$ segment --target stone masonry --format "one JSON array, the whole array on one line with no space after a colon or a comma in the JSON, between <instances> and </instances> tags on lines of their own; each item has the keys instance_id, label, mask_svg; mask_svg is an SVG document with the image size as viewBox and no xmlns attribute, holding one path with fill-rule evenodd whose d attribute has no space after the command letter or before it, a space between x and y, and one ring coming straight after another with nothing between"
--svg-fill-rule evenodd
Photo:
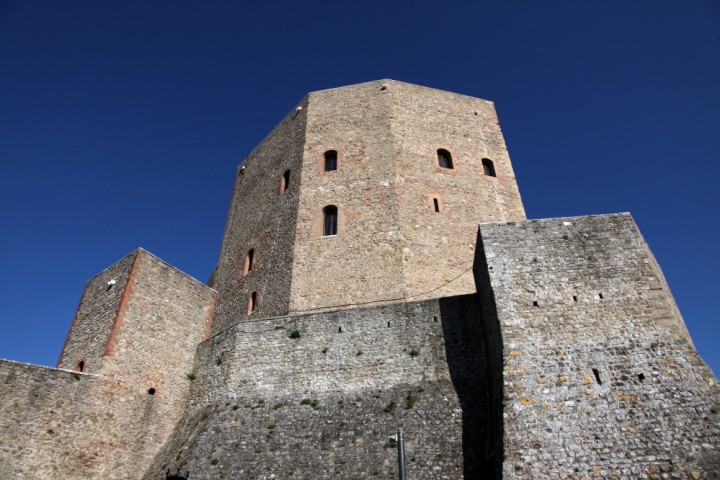
<instances>
[{"instance_id":1,"label":"stone masonry","mask_svg":"<svg viewBox=\"0 0 720 480\"><path fill-rule=\"evenodd\" d=\"M305 97L238 167L219 259L206 286L140 248L88 281L56 369L0 359L0 479L350 479L397 478L396 450L388 435L405 430L408 479L720 479L720 390L716 378L698 356L661 271L629 213L527 221L493 102L389 80L314 92Z\"/></svg>"}]
</instances>

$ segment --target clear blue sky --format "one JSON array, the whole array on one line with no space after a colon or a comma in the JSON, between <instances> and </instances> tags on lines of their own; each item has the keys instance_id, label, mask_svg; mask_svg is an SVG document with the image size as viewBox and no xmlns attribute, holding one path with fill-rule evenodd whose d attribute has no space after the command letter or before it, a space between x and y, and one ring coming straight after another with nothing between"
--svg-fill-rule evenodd
<instances>
[{"instance_id":1,"label":"clear blue sky","mask_svg":"<svg viewBox=\"0 0 720 480\"><path fill-rule=\"evenodd\" d=\"M140 245L203 282L208 278L218 256L235 167L308 91L389 78L495 100L527 212L531 218L631 211L661 264L700 353L716 372L720 372L719 327L717 309L720 266L720 4L715 0L491 1L345 0L266 2L146 1L50 1L0 0L0 251L0 357L54 366L86 281Z\"/></svg>"}]
</instances>

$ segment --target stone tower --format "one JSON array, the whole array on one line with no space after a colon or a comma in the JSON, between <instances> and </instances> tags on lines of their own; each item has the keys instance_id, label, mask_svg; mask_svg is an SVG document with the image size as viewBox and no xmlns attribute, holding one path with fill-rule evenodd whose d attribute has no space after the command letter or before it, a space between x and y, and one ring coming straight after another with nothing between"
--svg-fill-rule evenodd
<instances>
[{"instance_id":1,"label":"stone tower","mask_svg":"<svg viewBox=\"0 0 720 480\"><path fill-rule=\"evenodd\" d=\"M220 257L211 284L220 294L213 329L215 333L240 320L408 300L417 300L474 292L471 270L477 222L524 219L526 217L493 102L390 80L383 80L310 93L242 163L237 175ZM330 231L325 231L324 220L328 217Z\"/></svg>"}]
</instances>

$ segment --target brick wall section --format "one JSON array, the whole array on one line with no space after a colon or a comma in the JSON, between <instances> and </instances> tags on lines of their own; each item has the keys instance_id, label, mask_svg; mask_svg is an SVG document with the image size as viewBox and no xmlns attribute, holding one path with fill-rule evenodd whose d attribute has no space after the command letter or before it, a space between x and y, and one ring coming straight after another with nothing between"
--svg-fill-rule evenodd
<instances>
[{"instance_id":1,"label":"brick wall section","mask_svg":"<svg viewBox=\"0 0 720 480\"><path fill-rule=\"evenodd\" d=\"M69 332L58 362L58 368L77 370L77 366L80 361L84 362L84 372L92 372L97 373L100 369L102 358L111 336L128 278L137 252L133 252L87 282L84 293ZM116 281L111 286L110 281Z\"/></svg>"},{"instance_id":2,"label":"brick wall section","mask_svg":"<svg viewBox=\"0 0 720 480\"><path fill-rule=\"evenodd\" d=\"M397 304L295 317L283 317L239 324L207 340L199 347L190 405L183 421L144 478L161 480L168 473L194 479L227 478L397 478L396 450L384 447L388 436L402 426L407 436L408 478L463 478L464 427L483 421L476 405L483 405L482 396L472 399L463 397L473 385L483 385L482 353L474 295L426 302ZM299 332L299 338L290 338L293 331ZM474 411L465 411L470 404L475 404Z\"/></svg>"},{"instance_id":3,"label":"brick wall section","mask_svg":"<svg viewBox=\"0 0 720 480\"><path fill-rule=\"evenodd\" d=\"M396 176L393 183L398 197L399 210L398 223L402 245L405 294L416 299L475 293L475 287L471 267L473 262L478 222L525 219L525 213L510 160L493 103L489 101L394 81L382 81L387 88L383 92L391 106L391 130L394 141ZM444 149L452 153L453 169L439 168L437 149ZM482 158L492 159L497 177L484 175ZM434 212L433 197L438 199L440 212ZM464 272L461 277L437 289Z\"/></svg>"},{"instance_id":4,"label":"brick wall section","mask_svg":"<svg viewBox=\"0 0 720 480\"><path fill-rule=\"evenodd\" d=\"M182 416L190 386L188 375L192 370L196 346L206 337L215 301L214 291L143 250L137 250L89 283L80 310L90 323L94 317L103 323L107 316L107 297L95 292L106 284L105 273L110 274L122 285L126 284L124 299L118 305L113 331L113 348L107 349L108 335L99 335L95 345L85 340L74 346L72 336L65 351L104 351L97 374L89 375L8 362L0 363L0 374L4 379L3 393L0 397L1 469L3 479L48 478L80 479L91 478L139 478ZM133 268L117 268L133 263Z\"/></svg>"},{"instance_id":5,"label":"brick wall section","mask_svg":"<svg viewBox=\"0 0 720 480\"><path fill-rule=\"evenodd\" d=\"M492 305L482 305L486 323L499 322L503 341L503 369L504 455L503 478L557 479L562 478L719 478L720 420L718 413L720 394L716 378L695 352L665 281L650 251L629 214L620 214L499 224L480 225L482 261L477 262L480 299L496 304L496 313L492 315Z\"/></svg>"},{"instance_id":6,"label":"brick wall section","mask_svg":"<svg viewBox=\"0 0 720 480\"><path fill-rule=\"evenodd\" d=\"M295 229L299 195L307 109L307 100L303 100L298 106L301 110L294 109L242 163L243 173L237 175L219 260L210 284L220 294L213 324L213 332L218 332L240 320L273 316L287 313L290 300L290 287ZM255 270L243 276L244 260L247 253L252 247L255 251ZM247 314L248 298L253 291L257 291L257 310L251 315ZM286 170L290 170L290 180L288 190L283 194L279 193L281 180Z\"/></svg>"}]
</instances>

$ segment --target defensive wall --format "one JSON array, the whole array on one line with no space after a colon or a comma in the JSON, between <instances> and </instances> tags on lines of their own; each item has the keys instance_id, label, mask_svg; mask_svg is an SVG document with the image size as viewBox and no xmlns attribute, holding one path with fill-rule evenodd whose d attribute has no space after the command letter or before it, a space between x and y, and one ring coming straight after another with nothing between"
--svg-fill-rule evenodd
<instances>
[{"instance_id":1,"label":"defensive wall","mask_svg":"<svg viewBox=\"0 0 720 480\"><path fill-rule=\"evenodd\" d=\"M146 475L145 479L178 478L196 479L235 478L319 478L397 478L396 448L387 439L400 428L405 429L409 478L461 478L468 468L472 479L485 469L466 437L476 438L484 429L488 413L481 391L485 386L482 339L475 295L242 322L204 341L198 349L189 403L183 420ZM484 444L473 444L474 449L484 449Z\"/></svg>"},{"instance_id":2,"label":"defensive wall","mask_svg":"<svg viewBox=\"0 0 720 480\"><path fill-rule=\"evenodd\" d=\"M629 214L550 219L480 225L475 272L486 330L499 341L491 342L488 357L491 376L502 368L502 377L490 378L491 392L503 388L502 398L494 393L493 404L502 399L503 425L494 425L494 433L504 429L504 479L613 478L718 478L720 474L720 392L716 378L696 353L660 268Z\"/></svg>"},{"instance_id":3,"label":"defensive wall","mask_svg":"<svg viewBox=\"0 0 720 480\"><path fill-rule=\"evenodd\" d=\"M61 370L6 361L0 362L0 376L3 382L3 394L0 399L0 479L78 478L139 478L169 435L182 414L190 386L188 376L191 372L197 344L207 337L215 296L212 290L140 248L88 282L59 363ZM85 362L85 372L69 372L70 368L80 370L79 362Z\"/></svg>"}]
</instances>

